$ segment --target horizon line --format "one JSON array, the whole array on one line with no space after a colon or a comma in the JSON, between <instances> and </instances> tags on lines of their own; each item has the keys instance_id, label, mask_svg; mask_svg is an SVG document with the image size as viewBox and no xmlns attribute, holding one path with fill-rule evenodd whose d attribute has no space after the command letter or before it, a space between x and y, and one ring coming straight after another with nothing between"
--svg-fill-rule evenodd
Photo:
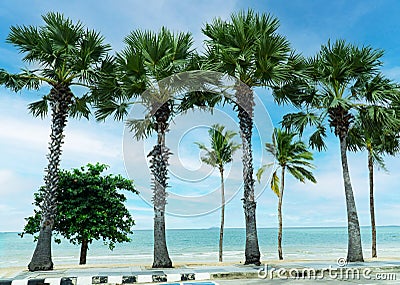
<instances>
[{"instance_id":1,"label":"horizon line","mask_svg":"<svg viewBox=\"0 0 400 285\"><path fill-rule=\"evenodd\" d=\"M333 228L347 228L347 226L286 226L288 227L283 227L283 229L305 229L318 228L322 229ZM216 227L200 228L174 228L166 229L166 231L171 230L202 230L219 229L219 227L215 226ZM400 227L400 225L380 225L375 227L381 227ZM279 228L277 227L260 227L256 230L263 229L273 229L275 230ZM223 229L241 229L245 230L245 227L226 227ZM148 229L133 229L133 231L151 231L154 229L150 228ZM0 231L0 233L20 233L20 231ZM372 227L369 225L362 225L361 228L370 227Z\"/></svg>"}]
</instances>

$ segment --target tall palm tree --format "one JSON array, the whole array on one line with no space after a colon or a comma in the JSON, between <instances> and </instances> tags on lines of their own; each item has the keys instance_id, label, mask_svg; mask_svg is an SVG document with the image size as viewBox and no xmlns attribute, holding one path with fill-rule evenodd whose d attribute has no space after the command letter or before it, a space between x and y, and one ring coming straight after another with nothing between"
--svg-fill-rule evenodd
<instances>
[{"instance_id":1,"label":"tall palm tree","mask_svg":"<svg viewBox=\"0 0 400 285\"><path fill-rule=\"evenodd\" d=\"M173 267L167 248L165 228L165 216L168 163L170 153L165 141L171 119L176 113L178 108L173 96L173 92L170 88L169 79L172 75L185 71L190 65L193 57L192 42L192 36L188 33L173 33L164 27L158 33L138 30L131 32L125 39L126 47L116 55L116 59L105 69L106 75L99 82L94 92L97 96L96 117L101 121L112 114L117 121L125 118L131 105L139 98L148 108L148 113L144 119L127 121L137 139L142 139L148 136L153 132L157 132L157 142L149 153L151 166L154 213L154 253L153 268L160 268Z\"/></svg>"},{"instance_id":2,"label":"tall palm tree","mask_svg":"<svg viewBox=\"0 0 400 285\"><path fill-rule=\"evenodd\" d=\"M367 151L367 155L369 178L369 202L371 226L371 251L373 259L377 257L376 224L375 220L374 191L374 166L377 166L385 171L384 154L395 155L399 150L399 133L386 130L378 129L371 132L360 125L362 124L356 124L349 130L348 145L349 149L353 151Z\"/></svg>"},{"instance_id":3,"label":"tall palm tree","mask_svg":"<svg viewBox=\"0 0 400 285\"><path fill-rule=\"evenodd\" d=\"M388 127L396 125L395 121L387 113L387 108L383 103L386 97L384 93L374 93L372 97L364 92L359 92L358 86L362 85L365 81L377 74L383 52L372 48L368 46L358 47L339 39L333 43L329 41L327 45L323 45L318 55L309 60L308 81L290 83L275 91L279 97L289 98L293 104L303 110L298 113L284 115L283 126L290 128L301 134L308 125L316 126L316 131L310 136L310 145L314 148L321 150L326 148L325 140L326 136L326 122L333 129L335 136L339 138L341 163L346 201L348 229L348 249L347 260L350 262L363 261L361 238L359 222L349 171L347 157L347 139L349 131L354 121L355 114L362 112L370 112L375 121L379 121Z\"/></svg>"},{"instance_id":4,"label":"tall palm tree","mask_svg":"<svg viewBox=\"0 0 400 285\"><path fill-rule=\"evenodd\" d=\"M294 142L295 133L275 128L272 137L272 143L266 143L266 149L274 158L278 165L273 174L271 181L271 189L278 197L278 220L279 224L278 235L278 255L280 260L283 260L282 243L282 206L285 183L285 171L288 170L291 175L296 179L304 183L306 179L316 184L316 180L311 171L315 167L310 163L313 159L312 153L308 151L305 143L299 140ZM257 178L259 182L262 175L269 165L263 165L257 172ZM281 178L278 177L278 171L281 167ZM279 180L281 184L279 187Z\"/></svg>"},{"instance_id":5,"label":"tall palm tree","mask_svg":"<svg viewBox=\"0 0 400 285\"><path fill-rule=\"evenodd\" d=\"M399 128L394 129L384 125L379 125L375 121L370 112L362 112L356 117L354 125L350 128L347 140L348 148L352 151L367 151L368 160L369 182L369 195L371 230L371 238L372 242L371 247L373 259L377 257L376 230L374 196L374 165L386 170L383 155L394 155L400 151L400 143ZM390 101L399 95L399 90L397 85L379 74L361 86L360 90L368 96L373 96L378 93L384 93L386 98L389 99L389 114L393 116L393 120L396 120L396 113Z\"/></svg>"},{"instance_id":6,"label":"tall palm tree","mask_svg":"<svg viewBox=\"0 0 400 285\"><path fill-rule=\"evenodd\" d=\"M39 238L31 261L28 267L30 271L41 270L51 270L53 266L51 254L51 238L56 210L55 194L58 186L58 170L60 163L65 128L69 116L89 118L90 111L88 105L92 101L89 93L79 96L71 90L71 86L81 86L90 87L97 78L103 62L107 57L110 46L103 43L104 39L99 33L85 28L80 22L74 23L69 19L58 13L48 13L42 17L45 25L40 27L28 26L12 26L7 41L15 46L24 56L23 60L37 67L31 70L24 69L20 74L11 74L3 70L0 71L0 83L13 90L18 91L24 88L37 90L44 85L50 86L50 93L43 96L41 100L30 104L28 109L36 117L45 117L50 107L51 113L51 130L48 159L48 165L45 171L45 196L41 206L42 216Z\"/></svg>"},{"instance_id":7,"label":"tall palm tree","mask_svg":"<svg viewBox=\"0 0 400 285\"><path fill-rule=\"evenodd\" d=\"M230 21L224 21L219 18L213 20L212 24L206 24L202 31L208 38L206 42L206 54L213 69L225 73L238 79L243 83L235 87L236 98L233 103L239 118L240 135L242 140L244 193L243 201L246 229L245 264L260 264L260 254L258 242L256 222L256 205L254 189L252 145L252 138L254 103L253 87L260 86L274 86L280 84L288 78L290 73L295 73L300 58L291 53L289 42L282 36L277 33L279 25L278 19L268 14L260 14L249 10L230 15Z\"/></svg>"},{"instance_id":8,"label":"tall palm tree","mask_svg":"<svg viewBox=\"0 0 400 285\"><path fill-rule=\"evenodd\" d=\"M223 238L224 232L225 210L224 176L224 166L232 161L234 152L240 148L240 144L235 144L232 140L236 135L236 133L228 130L224 132L225 127L219 124L215 124L209 129L209 133L211 146L210 150L206 145L196 142L201 150L205 151L205 155L200 159L205 163L213 167L218 169L220 173L221 185L221 223L220 228L219 251L219 262L223 262Z\"/></svg>"}]
</instances>

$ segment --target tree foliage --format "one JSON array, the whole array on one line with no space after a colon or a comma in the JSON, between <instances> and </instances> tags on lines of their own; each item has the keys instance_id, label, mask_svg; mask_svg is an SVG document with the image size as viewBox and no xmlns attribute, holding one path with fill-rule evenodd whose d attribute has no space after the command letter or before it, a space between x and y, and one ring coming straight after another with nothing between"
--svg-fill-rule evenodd
<instances>
[{"instance_id":1,"label":"tree foliage","mask_svg":"<svg viewBox=\"0 0 400 285\"><path fill-rule=\"evenodd\" d=\"M74 169L72 171L62 170L59 173L60 182L58 191L56 196L57 200L57 212L54 229L57 234L59 234L74 244L81 244L85 239L89 244L94 240L98 240L102 239L108 245L110 249L114 249L115 243L126 242L130 241L128 234L132 234L131 228L134 224L134 220L124 204L126 200L125 195L118 192L118 190L125 190L135 193L139 193L135 190L133 182L119 175L101 175L109 166L97 163L96 165L89 164L85 167ZM34 210L34 215L26 219L27 223L21 236L25 234L36 234L39 230L41 215L40 204L42 203L44 192L44 187L41 187L35 195L34 205L39 208ZM56 238L56 242L60 242L60 238Z\"/></svg>"},{"instance_id":2,"label":"tree foliage","mask_svg":"<svg viewBox=\"0 0 400 285\"><path fill-rule=\"evenodd\" d=\"M232 161L233 155L235 151L239 149L241 145L236 143L232 140L236 135L236 133L228 130L224 132L225 127L218 124L214 124L209 130L209 134L210 138L211 148L209 148L205 145L201 143L195 142L201 150L205 151L205 155L200 159L205 163L213 167L217 167L223 169L224 165Z\"/></svg>"},{"instance_id":3,"label":"tree foliage","mask_svg":"<svg viewBox=\"0 0 400 285\"><path fill-rule=\"evenodd\" d=\"M23 61L39 67L34 69L22 69L20 73L12 74L0 68L0 84L17 92L24 88L38 90L44 83L56 89L62 86L70 86L75 85L89 87L98 79L103 66L108 60L108 53L111 49L110 45L104 43L104 39L97 31L86 29L81 22L73 23L71 19L65 17L61 14L50 12L42 17L45 25L40 27L32 26L11 26L10 33L7 38L7 42L12 44L24 55ZM89 104L93 102L92 97L87 94L80 96L73 93L69 115L78 118L83 117L88 118L90 114ZM41 100L31 103L28 108L34 116L43 117L47 115L50 105L54 99L49 95L44 95Z\"/></svg>"},{"instance_id":4,"label":"tree foliage","mask_svg":"<svg viewBox=\"0 0 400 285\"><path fill-rule=\"evenodd\" d=\"M314 159L312 153L308 151L305 143L299 140L295 141L296 133L291 132L275 128L272 138L272 143L266 143L266 149L274 158L278 164L278 168L273 173L271 181L271 190L279 197L281 190L279 184L280 180L277 172L279 168L285 167L293 177L303 183L308 180L316 184L316 180L311 171L316 167L310 162ZM263 174L267 168L272 165L264 165L257 171L256 175L259 182Z\"/></svg>"}]
</instances>

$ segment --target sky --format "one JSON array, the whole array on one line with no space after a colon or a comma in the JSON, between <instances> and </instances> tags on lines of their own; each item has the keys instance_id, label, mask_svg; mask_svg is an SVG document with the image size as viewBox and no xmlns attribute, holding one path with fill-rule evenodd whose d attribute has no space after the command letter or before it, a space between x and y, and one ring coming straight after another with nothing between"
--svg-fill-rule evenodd
<instances>
[{"instance_id":1,"label":"sky","mask_svg":"<svg viewBox=\"0 0 400 285\"><path fill-rule=\"evenodd\" d=\"M11 25L42 25L41 15L51 11L63 13L75 21L80 20L89 28L98 30L113 47L113 53L124 48L123 39L131 31L137 29L158 30L163 25L175 31L192 32L195 41L194 46L202 51L204 38L200 28L217 16L226 20L231 13L250 8L260 12L270 13L280 19L280 27L278 32L287 37L296 51L308 56L315 54L328 40L343 39L358 45L368 45L385 50L382 70L385 75L394 80L400 81L400 23L398 19L400 4L397 0L378 1L362 0L346 1L292 0L238 1L215 0L197 1L118 0L60 1L15 0L0 2L0 67L12 72L17 72L26 66L15 48L5 42ZM47 87L37 92L23 90L17 94L0 87L0 231L22 231L26 218L33 213L33 193L42 185L48 144L50 123L49 119L34 118L27 112L27 105L49 92ZM198 111L177 117L171 127L171 131L167 136L167 144L172 151L170 171L169 203L166 210L170 213L166 218L167 228L206 228L219 226L219 173L201 162L200 153L194 142L199 141L207 144L207 130L212 123L221 122L229 129L238 131L237 120L231 109L226 106L215 111L213 115ZM90 163L100 162L110 165L109 173L121 174L134 180L136 186L141 192L141 197L128 193L127 206L136 221L135 229L152 229L153 211L150 205L151 194L147 155L154 142L154 137L138 143L124 126L124 122L96 122L92 116L88 121L71 119L66 128L61 167L69 169ZM302 184L287 176L283 210L285 227L346 226L346 210L337 139L331 133L327 139L328 151L314 154L315 158L317 184ZM397 217L400 212L400 198L398 188L400 161L396 158L388 157L386 161L389 172L377 171L375 176L377 225L400 225ZM270 159L265 153L262 146L270 140L272 126L278 126L283 115L294 110L287 106L276 106L268 89L256 89L257 107L255 119L254 160L255 169ZM241 156L240 150L226 169L226 181L227 201L225 226L238 228L244 227L244 218L242 205ZM349 160L352 182L361 226L369 224L369 204L367 159L365 153L351 154ZM277 227L277 198L268 187L268 174L260 184L256 182L257 204L257 222L259 227ZM140 114L140 109L132 109L131 115Z\"/></svg>"}]
</instances>

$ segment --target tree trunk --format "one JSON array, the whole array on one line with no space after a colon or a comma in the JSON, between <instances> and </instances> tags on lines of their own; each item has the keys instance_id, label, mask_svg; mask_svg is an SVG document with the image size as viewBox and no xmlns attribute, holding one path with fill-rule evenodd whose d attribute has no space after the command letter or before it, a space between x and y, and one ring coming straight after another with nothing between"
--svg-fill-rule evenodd
<instances>
[{"instance_id":1,"label":"tree trunk","mask_svg":"<svg viewBox=\"0 0 400 285\"><path fill-rule=\"evenodd\" d=\"M374 203L374 170L372 154L372 150L368 150L368 163L369 175L370 205L371 228L372 234L372 257L375 258L377 257L376 236L375 214Z\"/></svg>"},{"instance_id":2,"label":"tree trunk","mask_svg":"<svg viewBox=\"0 0 400 285\"><path fill-rule=\"evenodd\" d=\"M165 210L162 210L154 206L154 259L152 267L155 268L172 268L172 262L169 255L166 242L165 223Z\"/></svg>"},{"instance_id":3,"label":"tree trunk","mask_svg":"<svg viewBox=\"0 0 400 285\"><path fill-rule=\"evenodd\" d=\"M246 231L245 258L245 264L251 264L260 265L260 254L257 234L256 215L256 205L254 191L253 164L252 151L252 145L251 141L252 137L254 101L253 92L247 85L243 84L237 87L236 95L237 99L236 105L238 113L240 132L242 143L242 148L243 154L242 158L243 168L244 196L242 199L243 203L245 217Z\"/></svg>"},{"instance_id":4,"label":"tree trunk","mask_svg":"<svg viewBox=\"0 0 400 285\"><path fill-rule=\"evenodd\" d=\"M52 118L51 123L51 131L49 147L49 154L47 155L48 163L47 169L45 170L46 174L44 179L46 188L44 194L44 199L41 205L42 217L39 236L34 253L28 267L29 271L48 270L52 270L53 268L51 249L52 229L53 229L57 206L56 201L56 196L59 178L58 173L62 151L62 147L64 135L64 130L67 122L68 114L72 99L72 93L69 87L61 86L53 87L50 94Z\"/></svg>"},{"instance_id":5,"label":"tree trunk","mask_svg":"<svg viewBox=\"0 0 400 285\"><path fill-rule=\"evenodd\" d=\"M339 136L340 141L341 159L344 183L346 202L347 209L348 231L348 247L347 262L363 262L363 256L362 249L361 236L359 222L352 188L348 166L347 157L347 145L345 136Z\"/></svg>"},{"instance_id":6,"label":"tree trunk","mask_svg":"<svg viewBox=\"0 0 400 285\"><path fill-rule=\"evenodd\" d=\"M170 110L167 102L158 108L155 113L156 123L156 128L158 136L157 144L150 153L149 156L152 156L150 168L153 176L153 194L154 216L154 258L152 268L172 268L172 262L169 256L166 242L165 223L165 209L167 192L166 194L167 180L169 150L165 145L165 136L168 126L168 122L170 114Z\"/></svg>"},{"instance_id":7,"label":"tree trunk","mask_svg":"<svg viewBox=\"0 0 400 285\"><path fill-rule=\"evenodd\" d=\"M51 256L52 256L51 251L52 229L53 225L51 223L50 219L42 219L43 226L41 226L39 235L35 250L31 261L28 266L29 271L33 271L52 270L53 268L53 264Z\"/></svg>"},{"instance_id":8,"label":"tree trunk","mask_svg":"<svg viewBox=\"0 0 400 285\"><path fill-rule=\"evenodd\" d=\"M278 238L278 252L279 260L283 260L282 241L283 224L282 213L282 205L284 189L285 170L285 166L282 167L281 178L281 185L279 193L278 208L278 219L279 223Z\"/></svg>"},{"instance_id":9,"label":"tree trunk","mask_svg":"<svg viewBox=\"0 0 400 285\"><path fill-rule=\"evenodd\" d=\"M219 262L222 262L223 260L223 241L224 229L225 209L225 203L224 184L224 171L223 167L220 167L221 185L221 221L220 230L219 249Z\"/></svg>"},{"instance_id":10,"label":"tree trunk","mask_svg":"<svg viewBox=\"0 0 400 285\"><path fill-rule=\"evenodd\" d=\"M87 255L88 247L88 240L84 239L82 241L80 253L80 260L79 264L82 265L86 264Z\"/></svg>"}]
</instances>

